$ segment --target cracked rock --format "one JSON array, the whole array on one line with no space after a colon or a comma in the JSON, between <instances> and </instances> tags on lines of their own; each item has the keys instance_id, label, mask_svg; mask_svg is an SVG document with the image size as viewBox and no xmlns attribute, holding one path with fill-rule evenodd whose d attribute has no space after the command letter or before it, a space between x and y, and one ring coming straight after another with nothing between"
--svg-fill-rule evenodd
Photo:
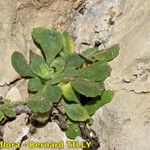
<instances>
[{"instance_id":1,"label":"cracked rock","mask_svg":"<svg viewBox=\"0 0 150 150\"><path fill-rule=\"evenodd\" d=\"M22 101L27 100L25 99L29 96L28 92L27 87L28 80L27 80L21 79L23 80L18 81L11 86L9 88L5 96L3 97L6 99L8 99L12 101L13 102Z\"/></svg>"},{"instance_id":2,"label":"cracked rock","mask_svg":"<svg viewBox=\"0 0 150 150\"><path fill-rule=\"evenodd\" d=\"M112 102L99 109L93 118L95 122L93 128L96 132L99 138L101 145L100 150L137 150L149 150L150 146L150 123L150 104L149 100L150 94L150 78L148 70L150 61L150 43L149 45L150 37L149 35L150 31L149 27L150 23L149 15L150 17L150 1L146 0L141 0L131 1L125 0L122 4L122 10L123 14L119 17L115 23L112 36L109 40L107 45L111 45L116 43L120 43L120 49L119 56L110 63L112 69L112 73L110 77L106 80L106 89L111 89L115 91L115 95ZM125 77L126 82L122 82L122 79ZM133 72L134 69L137 72Z\"/></svg>"},{"instance_id":3,"label":"cracked rock","mask_svg":"<svg viewBox=\"0 0 150 150\"><path fill-rule=\"evenodd\" d=\"M109 24L110 20L114 22L117 18L117 16L120 12L120 6L123 1L123 0L117 1L119 0L110 0L112 1L106 0L87 0L84 4L79 10L79 12L77 12L73 22L72 22L69 30L74 32L73 33L73 34L76 39L75 43L76 45L77 50L79 50L78 52L82 51L90 47L92 47L98 43L98 45L100 48L104 48L109 38L110 38L113 27L114 26ZM81 14L81 10L84 10L84 14L83 11Z\"/></svg>"},{"instance_id":4,"label":"cracked rock","mask_svg":"<svg viewBox=\"0 0 150 150\"><path fill-rule=\"evenodd\" d=\"M24 114L20 114L22 115L17 116L15 120L11 122L6 123L4 127L4 130L3 139L5 142L16 143L21 143L21 142L24 136L25 137L29 132L29 127L25 124L27 123L27 119L28 115ZM11 150L15 150L15 148L11 148L13 149L9 149ZM2 150L4 150L3 148Z\"/></svg>"},{"instance_id":5,"label":"cracked rock","mask_svg":"<svg viewBox=\"0 0 150 150\"><path fill-rule=\"evenodd\" d=\"M53 122L49 123L47 125L41 128L37 128L36 132L33 134L28 135L28 139L24 141L23 142L21 147L20 150L29 150L29 145L30 141L37 143L37 142L40 143L53 143L51 142L56 143L54 142L59 143L63 142L64 144L64 148L55 148L55 150L74 150L70 148L67 148L66 145L66 141L71 141L69 138L68 140L64 132L60 130L60 129L57 123ZM74 140L77 141L84 141L79 137L78 137ZM42 148L45 150L49 150L51 148ZM37 148L32 148L32 150L37 150ZM80 150L82 149L77 149Z\"/></svg>"}]
</instances>

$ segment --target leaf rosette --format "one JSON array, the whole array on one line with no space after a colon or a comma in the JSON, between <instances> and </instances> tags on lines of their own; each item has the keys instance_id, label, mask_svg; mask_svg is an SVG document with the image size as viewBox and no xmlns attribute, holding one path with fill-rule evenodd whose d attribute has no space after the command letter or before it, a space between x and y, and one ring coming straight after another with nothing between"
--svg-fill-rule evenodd
<instances>
[{"instance_id":1,"label":"leaf rosette","mask_svg":"<svg viewBox=\"0 0 150 150\"><path fill-rule=\"evenodd\" d=\"M33 113L40 114L45 114L50 113L54 106L56 108L61 108L60 112L66 122L69 122L68 127L65 132L69 138L74 138L81 134L79 124L84 122L90 125L94 122L91 118L99 108L110 102L113 98L114 92L109 90L105 90L104 81L109 77L111 73L111 69L108 62L114 59L119 53L119 45L117 44L110 47L106 49L100 50L97 48L89 48L80 54L75 53L75 48L73 39L68 32L61 33L55 29L49 29L40 27L33 30L32 37L35 43L42 52L43 55L32 54L28 63L23 55L19 52L14 52L11 57L12 65L16 72L23 78L29 79L28 86L28 90L31 95L27 100L26 105L31 109ZM15 117L15 113L12 108L3 105L3 107L0 107L0 121L5 117Z\"/></svg>"}]
</instances>

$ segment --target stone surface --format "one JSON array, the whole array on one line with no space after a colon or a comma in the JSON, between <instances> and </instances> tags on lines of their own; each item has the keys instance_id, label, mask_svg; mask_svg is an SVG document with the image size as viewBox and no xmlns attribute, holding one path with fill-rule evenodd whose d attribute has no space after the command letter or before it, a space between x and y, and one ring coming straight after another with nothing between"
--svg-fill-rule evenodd
<instances>
[{"instance_id":1,"label":"stone surface","mask_svg":"<svg viewBox=\"0 0 150 150\"><path fill-rule=\"evenodd\" d=\"M117 20L114 27L112 36L107 45L110 45L115 43L119 43L121 48L119 56L114 61L110 63L113 69L112 74L108 79L106 83L106 87L115 91L115 96L112 102L103 108L98 110L94 117L95 123L93 127L98 135L101 143L101 148L98 150L131 150L129 149L135 150L140 149L149 150L150 146L150 136L149 138L150 130L150 104L149 100L150 94L150 76L149 72L150 54L149 47L150 49L150 35L149 37L150 29L150 18L149 20L150 12L150 2L147 0L142 0L132 1L126 0L122 9L122 14Z\"/></svg>"},{"instance_id":2,"label":"stone surface","mask_svg":"<svg viewBox=\"0 0 150 150\"><path fill-rule=\"evenodd\" d=\"M76 14L75 18L74 16L74 21L72 21L69 32L70 31L74 33L73 34L76 39L75 43L76 45L77 51L79 51L79 52L84 50L87 48L95 46L93 45L97 45L101 48L103 48L105 46L109 39L111 35L112 30L115 23L116 18L117 19L121 12L120 10L123 2L125 1L123 0L91 0L87 0L82 6Z\"/></svg>"},{"instance_id":3,"label":"stone surface","mask_svg":"<svg viewBox=\"0 0 150 150\"><path fill-rule=\"evenodd\" d=\"M9 0L5 1L1 0L0 3L0 16L1 14L0 23L0 85L3 85L8 84L15 79L19 77L17 75L13 70L11 66L10 67L11 60L10 58L13 51L15 50L19 51L23 49L24 49L23 37L20 37L20 32L17 38L21 40L18 42L17 41L16 37L14 37L12 33L12 29L14 25L16 17L16 13L18 5L16 0L13 1ZM17 44L19 43L19 45Z\"/></svg>"},{"instance_id":4,"label":"stone surface","mask_svg":"<svg viewBox=\"0 0 150 150\"><path fill-rule=\"evenodd\" d=\"M6 99L8 99L12 101L12 102L19 101L25 101L28 96L29 96L28 92L27 87L28 80L25 80L23 79L17 82L11 86L9 86L9 88L5 94L5 96L2 96Z\"/></svg>"},{"instance_id":5,"label":"stone surface","mask_svg":"<svg viewBox=\"0 0 150 150\"><path fill-rule=\"evenodd\" d=\"M18 88L14 87L12 87L8 92L6 96L6 99L8 99L12 101L13 102L21 100L21 96L19 91Z\"/></svg>"},{"instance_id":6,"label":"stone surface","mask_svg":"<svg viewBox=\"0 0 150 150\"><path fill-rule=\"evenodd\" d=\"M61 131L58 125L54 122L51 123L48 123L45 127L39 128L38 128L34 134L32 134L28 135L28 139L24 141L23 142L21 147L20 150L28 150L29 148L29 143L30 141L42 143L46 143L46 142L50 143L54 142L52 143L58 143L63 142L64 144L64 148L54 148L57 150L74 150L71 148L67 148L66 141L71 141L69 138L68 140L64 132ZM80 138L78 137L74 140L77 141L84 141ZM48 150L51 148L44 148L42 149ZM38 148L33 148L31 149L35 150Z\"/></svg>"},{"instance_id":7,"label":"stone surface","mask_svg":"<svg viewBox=\"0 0 150 150\"><path fill-rule=\"evenodd\" d=\"M6 94L9 88L9 86L3 86L5 87L0 87L0 97L2 97L3 98Z\"/></svg>"},{"instance_id":8,"label":"stone surface","mask_svg":"<svg viewBox=\"0 0 150 150\"><path fill-rule=\"evenodd\" d=\"M16 143L21 143L21 142L23 138L23 137L27 135L29 131L29 127L26 125L27 121L27 116L26 114L22 114L18 116L17 117L14 121L7 123L4 127L4 132L3 139L5 142ZM15 148L10 148L11 150L15 150ZM3 150L5 149L4 147Z\"/></svg>"}]
</instances>

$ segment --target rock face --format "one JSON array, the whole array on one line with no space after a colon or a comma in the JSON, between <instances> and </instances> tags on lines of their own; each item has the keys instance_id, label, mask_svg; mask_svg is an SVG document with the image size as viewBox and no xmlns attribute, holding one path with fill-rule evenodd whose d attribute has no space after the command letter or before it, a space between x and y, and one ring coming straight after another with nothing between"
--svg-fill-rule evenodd
<instances>
[{"instance_id":1,"label":"rock face","mask_svg":"<svg viewBox=\"0 0 150 150\"><path fill-rule=\"evenodd\" d=\"M82 51L86 49L87 48L92 47L95 45L101 47L99 48L103 48L105 46L109 39L110 38L114 23L115 23L115 21L120 14L121 13L120 8L121 10L122 3L124 3L124 0L119 0L121 1L115 0L92 0L87 0L82 6L76 14L75 18L74 16L74 20L73 22L72 20L70 32L71 30L76 39L76 42L75 40L77 50Z\"/></svg>"},{"instance_id":2,"label":"rock face","mask_svg":"<svg viewBox=\"0 0 150 150\"><path fill-rule=\"evenodd\" d=\"M31 32L34 28L40 26L52 27L57 27L62 30L66 30L71 32L75 39L77 52L79 52L95 45L101 48L109 46L116 43L119 43L121 48L119 55L114 61L110 63L112 70L112 75L106 80L106 88L114 90L116 94L112 102L106 106L98 110L94 117L95 123L93 127L99 137L99 140L101 144L100 150L149 150L150 146L150 104L149 100L150 94L150 33L150 17L150 4L149 0L92 0L63 0L59 1L55 0L13 0L0 0L0 12L1 16L0 21L0 49L0 96L6 96L15 100L14 91L18 92L17 96L22 98L27 96L27 90L18 83L14 85L11 82L19 78L11 66L10 58L13 51L21 51L28 60L30 50L39 53L41 52L39 51L32 41ZM54 126L49 124L47 128L51 128Z\"/></svg>"},{"instance_id":3,"label":"rock face","mask_svg":"<svg viewBox=\"0 0 150 150\"><path fill-rule=\"evenodd\" d=\"M101 146L100 150L131 150L129 149L135 150L140 149L149 150L150 146L150 137L148 136L150 133L150 104L149 100L150 92L150 72L149 68L150 58L150 50L149 52L150 45L149 40L150 42L150 27L150 18L149 20L150 12L150 2L146 0L138 0L136 1L125 1L124 5L122 9L122 14L115 23L112 36L108 43L109 44L119 43L121 48L120 52L119 57L110 63L112 67L113 71L111 77L106 81L107 88L115 90L116 94L112 102L98 111L94 117L95 123L93 127L96 131L98 135L101 142Z\"/></svg>"},{"instance_id":4,"label":"rock face","mask_svg":"<svg viewBox=\"0 0 150 150\"><path fill-rule=\"evenodd\" d=\"M4 132L3 139L5 142L14 143L21 143L21 142L24 136L25 137L28 133L29 131L29 127L26 125L27 121L27 116L26 114L22 114L20 115L16 118L17 119L9 123L7 123L4 127ZM15 148L10 148L11 150L15 150ZM3 150L5 149L4 147Z\"/></svg>"},{"instance_id":5,"label":"rock face","mask_svg":"<svg viewBox=\"0 0 150 150\"><path fill-rule=\"evenodd\" d=\"M40 128L39 127L33 135L31 134L28 135L28 139L22 142L24 143L20 144L22 145L20 149L21 150L26 150L30 149L29 144L31 141L37 143L37 142L40 143L59 143L59 148L56 147L55 150L70 150L68 149L74 150L70 148L67 148L66 141L71 141L69 138L68 140L64 132L62 132L57 124L58 123L51 122L53 123L49 123L44 127ZM74 140L77 141L84 141L80 138L78 137ZM48 150L52 148L53 147L49 148L42 148L41 146L41 150L42 149ZM31 149L35 150L38 148L34 147ZM80 148L79 150L81 150Z\"/></svg>"},{"instance_id":6,"label":"rock face","mask_svg":"<svg viewBox=\"0 0 150 150\"><path fill-rule=\"evenodd\" d=\"M18 144L13 148L9 148L12 150L15 150L17 146L20 150L26 150L31 149L30 144L30 142L39 143L62 143L58 146L60 146L60 148L54 148L57 150L72 150L75 148L68 148L68 147L66 143L67 141L71 141L73 140L68 139L63 131L61 131L57 123L53 122L47 124L47 125L40 128L37 128L34 134L32 134L28 131L31 131L31 126L29 125L27 125L27 117L29 117L25 114L20 114L22 115L17 116L16 120L12 121L13 122L7 123L4 127L4 131L3 140L8 143L14 143ZM74 141L81 142L84 140L79 137L77 137ZM41 149L49 150L51 148L42 148L41 146ZM33 150L34 150L38 149L36 147L32 147ZM78 150L81 150L79 147ZM5 148L1 149L4 150Z\"/></svg>"},{"instance_id":7,"label":"rock face","mask_svg":"<svg viewBox=\"0 0 150 150\"><path fill-rule=\"evenodd\" d=\"M8 91L7 89L6 95L3 96L3 97L12 101L12 102L19 101L25 101L26 99L29 95L27 88L27 86L28 80L25 80L23 79L17 82L11 86L9 86Z\"/></svg>"},{"instance_id":8,"label":"rock face","mask_svg":"<svg viewBox=\"0 0 150 150\"><path fill-rule=\"evenodd\" d=\"M12 32L16 17L16 15L17 5L16 0L12 2L11 0L4 1L2 0L0 2L0 12L1 16L0 23L0 60L0 85L6 85L4 84L9 83L12 81L17 78L17 74L12 72L14 71L12 69L10 66L10 57L12 53L14 50L18 50L18 51L24 48L24 43L23 45L22 37L21 39L19 34L20 42L20 43L18 46L16 37L13 36L13 32Z\"/></svg>"},{"instance_id":9,"label":"rock face","mask_svg":"<svg viewBox=\"0 0 150 150\"><path fill-rule=\"evenodd\" d=\"M30 149L29 147L29 143L30 141L42 143L43 142L55 142L59 143L66 140L66 138L65 133L62 132L56 123L48 123L45 127L37 129L36 133L35 133L32 135L28 135L28 139L23 142L22 145L21 150L26 150ZM38 148L33 148L33 150L35 150ZM45 148L45 150L47 150L50 148Z\"/></svg>"}]
</instances>

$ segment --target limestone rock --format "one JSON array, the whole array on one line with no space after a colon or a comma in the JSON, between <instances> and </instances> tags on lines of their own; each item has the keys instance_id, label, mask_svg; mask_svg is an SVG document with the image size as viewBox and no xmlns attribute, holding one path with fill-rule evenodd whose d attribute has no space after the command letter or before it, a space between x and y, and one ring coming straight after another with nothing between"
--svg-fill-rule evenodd
<instances>
[{"instance_id":1,"label":"limestone rock","mask_svg":"<svg viewBox=\"0 0 150 150\"><path fill-rule=\"evenodd\" d=\"M4 86L0 87L0 97L3 98L6 94L9 88L9 86L5 86L3 87Z\"/></svg>"},{"instance_id":2,"label":"limestone rock","mask_svg":"<svg viewBox=\"0 0 150 150\"><path fill-rule=\"evenodd\" d=\"M111 89L115 91L115 96L112 102L106 106L98 110L94 117L95 123L93 126L98 136L101 143L101 148L98 150L125 150L129 149L135 150L140 149L149 150L150 146L150 137L148 136L150 133L150 109L149 111L150 105L149 101L150 91L150 78L149 74L150 52L149 50L150 46L150 35L149 37L150 29L150 18L149 20L150 12L150 2L147 0L142 0L132 1L126 0L123 4L122 10L122 14L117 20L114 27L112 36L107 45L111 45L115 43L119 43L121 48L119 56L113 61L110 64L112 68L112 75L107 79L106 84L106 89ZM124 79L127 81L129 82L125 82Z\"/></svg>"},{"instance_id":3,"label":"limestone rock","mask_svg":"<svg viewBox=\"0 0 150 150\"><path fill-rule=\"evenodd\" d=\"M113 28L115 21L120 13L120 8L124 0L119 0L121 1L115 0L92 0L87 0L82 6L79 10L79 12L77 12L73 22L72 22L70 27L70 31L72 31L74 36L76 39L75 43L78 51L79 52L84 50L95 45L101 47L99 48L103 48L108 41L111 35L111 32Z\"/></svg>"},{"instance_id":4,"label":"limestone rock","mask_svg":"<svg viewBox=\"0 0 150 150\"><path fill-rule=\"evenodd\" d=\"M19 32L18 37L21 40L18 42L16 41L16 37L14 37L12 31L15 24L16 18L17 9L18 5L16 0L13 1L9 0L5 1L1 0L0 3L0 16L1 14L0 23L0 61L0 85L3 85L8 84L18 77L18 76L13 70L10 64L11 64L11 55L15 50L18 51L22 50L24 48L23 37L22 38Z\"/></svg>"},{"instance_id":5,"label":"limestone rock","mask_svg":"<svg viewBox=\"0 0 150 150\"><path fill-rule=\"evenodd\" d=\"M20 90L15 87L12 87L9 91L6 96L6 99L10 99L13 103L14 102L18 100L21 100L21 96L19 91Z\"/></svg>"},{"instance_id":6,"label":"limestone rock","mask_svg":"<svg viewBox=\"0 0 150 150\"><path fill-rule=\"evenodd\" d=\"M36 143L36 142L41 143L53 143L51 142L55 143L59 143L63 142L64 144L64 148L54 148L57 150L67 150L71 149L72 150L74 149L69 148L69 149L66 146L66 142L67 140L71 141L69 138L68 140L64 132L60 130L59 126L54 122L51 123L48 123L45 127L39 128L36 130L36 133L28 135L28 139L24 141L23 142L21 147L20 150L28 150L29 148L29 142L32 141ZM82 141L82 139L78 137L74 140L78 141ZM45 150L49 150L49 148L44 148ZM31 149L35 150L38 148L33 148Z\"/></svg>"},{"instance_id":7,"label":"limestone rock","mask_svg":"<svg viewBox=\"0 0 150 150\"><path fill-rule=\"evenodd\" d=\"M19 81L15 84L11 86L13 87L9 87L9 88L5 96L3 97L10 100L13 102L19 101L23 101L27 99L26 98L30 95L28 93L27 86L28 80L21 80Z\"/></svg>"},{"instance_id":8,"label":"limestone rock","mask_svg":"<svg viewBox=\"0 0 150 150\"><path fill-rule=\"evenodd\" d=\"M26 114L22 114L18 116L17 117L14 121L7 123L4 127L4 132L3 139L5 142L16 143L21 143L21 142L23 138L23 137L27 135L29 131L29 127L26 125L27 121L27 116ZM15 148L10 149L13 150L15 150Z\"/></svg>"}]
</instances>

